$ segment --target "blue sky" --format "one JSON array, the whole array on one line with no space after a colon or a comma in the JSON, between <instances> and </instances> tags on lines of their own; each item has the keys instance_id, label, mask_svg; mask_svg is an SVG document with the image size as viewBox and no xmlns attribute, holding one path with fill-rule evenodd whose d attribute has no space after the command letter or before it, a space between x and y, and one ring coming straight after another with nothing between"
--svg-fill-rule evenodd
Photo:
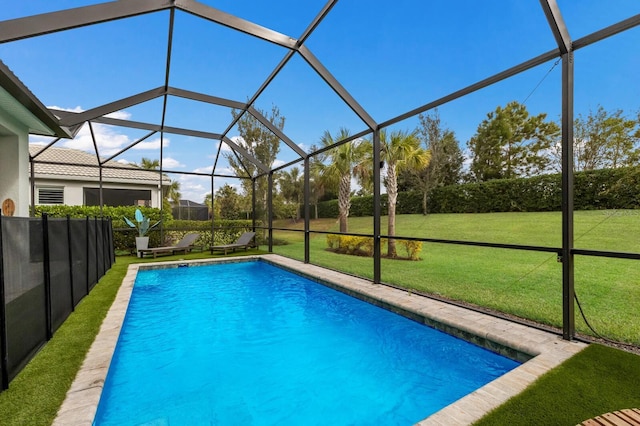
<instances>
[{"instance_id":1,"label":"blue sky","mask_svg":"<svg viewBox=\"0 0 640 426\"><path fill-rule=\"evenodd\" d=\"M553 49L556 45L538 1L398 0L391 3L375 0L340 0L305 44L375 120L380 123ZM169 12L160 12L0 45L0 57L46 106L82 111L163 85ZM244 102L252 96L287 52L280 47L181 12L176 13L170 80L171 86ZM295 56L256 102L257 107L266 111L276 104L286 118L285 133L305 150L317 142L325 130L335 133L342 125L355 133L365 129L364 123L349 109L300 56ZM632 117L640 108L640 87L638 83L640 28L636 28L575 52L575 112L585 114L601 105L609 110L620 109ZM487 113L513 100L524 101L532 114L545 112L557 120L560 109L560 67L551 62L438 108L443 122L455 132L463 148ZM325 3L321 0L275 0L271 1L209 0L202 2L297 39ZM583 1L557 0L573 40L639 13L638 0ZM168 134L164 142L165 169L181 171L210 171L218 142L214 141ZM221 133L232 119L229 109L170 97L166 125ZM91 0L24 0L5 4L0 11L0 20L98 3ZM101 156L112 155L147 132L107 126L95 126ZM159 99L118 112L117 116L133 120L158 123L163 102ZM183 198L200 202L210 190L209 178L172 175L181 182ZM139 162L142 157L159 158L159 139L155 136L117 158L123 161ZM87 128L76 140L62 142L62 146L93 149ZM283 143L277 164L287 163L296 157ZM393 128L414 129L417 117L397 124ZM235 180L216 179L216 188L225 183L238 184ZM224 174L227 165L223 158L216 171ZM236 128L228 136L238 136Z\"/></svg>"}]
</instances>

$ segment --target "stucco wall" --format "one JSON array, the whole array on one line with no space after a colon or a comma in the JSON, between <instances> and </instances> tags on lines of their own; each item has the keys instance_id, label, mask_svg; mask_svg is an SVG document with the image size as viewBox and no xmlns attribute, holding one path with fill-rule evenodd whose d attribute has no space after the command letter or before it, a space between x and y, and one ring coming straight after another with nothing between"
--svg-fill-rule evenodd
<instances>
[{"instance_id":1,"label":"stucco wall","mask_svg":"<svg viewBox=\"0 0 640 426\"><path fill-rule=\"evenodd\" d=\"M29 204L30 200L29 195L28 169L29 164L28 141L28 129L22 126L0 111L0 204L8 198L14 201L15 207L15 211L14 216L29 217Z\"/></svg>"},{"instance_id":2,"label":"stucco wall","mask_svg":"<svg viewBox=\"0 0 640 426\"><path fill-rule=\"evenodd\" d=\"M35 189L38 190L38 187L60 187L64 188L64 205L84 205L84 187L88 187L95 188L99 187L99 182L83 180L84 181L65 180L36 178L35 183ZM139 185L128 183L103 183L103 189L122 189L151 190L151 207L160 208L160 199L159 192L156 185ZM30 195L30 186L27 191ZM36 196L36 204L39 203Z\"/></svg>"}]
</instances>

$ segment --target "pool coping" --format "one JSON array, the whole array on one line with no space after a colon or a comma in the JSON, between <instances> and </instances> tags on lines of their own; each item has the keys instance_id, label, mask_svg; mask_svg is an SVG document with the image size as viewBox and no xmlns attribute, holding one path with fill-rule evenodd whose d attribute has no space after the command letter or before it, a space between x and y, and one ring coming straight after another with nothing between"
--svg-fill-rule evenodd
<instances>
[{"instance_id":1,"label":"pool coping","mask_svg":"<svg viewBox=\"0 0 640 426\"><path fill-rule=\"evenodd\" d=\"M522 391L540 376L588 346L584 343L564 341L561 337L551 333L411 293L407 291L383 285L375 284L367 280L273 254L225 258L146 263L130 265L114 300L89 351L56 416L53 426L88 426L92 425L113 353L120 333L138 270L254 260L260 259L308 277L341 291L434 327L465 338L493 350L527 362L417 423L421 426L444 425L468 425L479 419L485 414Z\"/></svg>"}]
</instances>

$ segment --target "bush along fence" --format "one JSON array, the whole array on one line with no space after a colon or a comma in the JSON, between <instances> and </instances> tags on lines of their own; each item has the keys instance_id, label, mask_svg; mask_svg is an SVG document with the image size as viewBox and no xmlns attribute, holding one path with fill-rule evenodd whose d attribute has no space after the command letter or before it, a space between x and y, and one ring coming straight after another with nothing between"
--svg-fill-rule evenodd
<instances>
[{"instance_id":1,"label":"bush along fence","mask_svg":"<svg viewBox=\"0 0 640 426\"><path fill-rule=\"evenodd\" d=\"M374 246L372 237L358 236L335 234L327 234L326 239L329 250L339 253L353 255L372 257ZM407 253L407 257L397 256L398 259L420 260L419 256L421 252L423 244L421 241L407 240L405 239L393 238ZM380 241L383 248L387 245L389 239L384 238Z\"/></svg>"},{"instance_id":2,"label":"bush along fence","mask_svg":"<svg viewBox=\"0 0 640 426\"><path fill-rule=\"evenodd\" d=\"M201 235L194 245L206 247L213 245L228 244L233 242L244 232L253 230L253 220L238 220L216 219L213 224L213 233L211 220L204 221L196 220L174 220L169 211L149 207L123 206L115 207L103 205L102 216L110 216L112 220L114 248L119 254L130 253L135 253L135 238L138 234L136 230L129 227L125 222L124 217L133 218L136 209L140 209L143 215L150 218L151 224L162 220L162 224L155 227L148 232L149 240L149 247L155 247L171 245L179 240L187 233L196 232ZM68 216L81 218L87 216L100 216L100 208L95 206L36 206L36 217L46 213L51 217L64 217ZM265 239L259 231L256 236L258 245L265 245ZM262 227L262 221L255 221L256 228Z\"/></svg>"},{"instance_id":3,"label":"bush along fence","mask_svg":"<svg viewBox=\"0 0 640 426\"><path fill-rule=\"evenodd\" d=\"M427 213L472 213L561 211L561 174L551 174L525 178L493 180L485 182L461 184L435 188L427 194ZM574 210L621 209L640 209L640 167L621 168L576 172L574 178ZM417 190L398 193L397 214L422 214L422 194ZM373 216L373 196L351 198L350 216ZM318 216L324 218L338 218L338 206L337 199L318 203ZM382 212L386 211L387 195L381 194Z\"/></svg>"},{"instance_id":4,"label":"bush along fence","mask_svg":"<svg viewBox=\"0 0 640 426\"><path fill-rule=\"evenodd\" d=\"M0 215L0 391L8 388L10 382L50 338L71 313L82 298L86 296L115 261L112 221L107 218L51 218L45 214L38 218L5 217Z\"/></svg>"}]
</instances>

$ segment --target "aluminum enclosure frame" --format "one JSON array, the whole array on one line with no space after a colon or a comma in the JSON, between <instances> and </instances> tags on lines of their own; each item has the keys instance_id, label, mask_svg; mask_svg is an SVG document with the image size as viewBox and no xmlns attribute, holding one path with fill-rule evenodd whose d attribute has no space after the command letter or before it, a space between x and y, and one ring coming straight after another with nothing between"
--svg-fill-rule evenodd
<instances>
[{"instance_id":1,"label":"aluminum enclosure frame","mask_svg":"<svg viewBox=\"0 0 640 426\"><path fill-rule=\"evenodd\" d=\"M449 244L477 245L539 251L557 251L563 263L563 338L569 340L575 337L574 302L574 254L620 258L640 259L640 254L575 249L573 238L573 139L574 51L640 25L640 14L573 41L555 0L539 0L557 47L510 68L397 116L378 123L314 55L304 43L337 4L337 0L329 0L297 39L239 18L194 0L121 0L0 22L0 44L140 15L169 11L169 21L167 27L167 53L164 86L140 93L79 113L50 110L51 116L44 117L57 126L60 138L74 135L84 123L99 123L147 130L150 132L107 160L101 160L93 137L100 168L107 167L105 163L156 133L171 133L220 141L211 174L197 174L211 177L212 199L214 191L214 176L224 176L215 173L222 143L228 144L248 174L237 178L252 179L254 214L256 179L265 176L268 180L268 217L269 251L272 250L273 223L272 196L274 172L302 161L304 173L305 262L309 262L310 210L309 157L371 134L373 142L374 221L373 225L374 251L374 283L381 283L381 253L380 240L383 236L380 225L381 208L380 165L380 131L386 128L548 62L560 58L562 62L562 246L558 248L538 247L444 240L421 239ZM174 16L176 11L181 11L287 49L283 58L247 102L220 98L211 94L199 93L169 86ZM312 153L306 153L289 137L270 123L254 106L257 100L294 55L299 55L314 71L362 121L365 128L355 135ZM297 159L283 166L271 169L253 156L243 147L230 139L228 135L243 115L249 113L298 155ZM237 110L238 114L220 134L165 126L167 100L169 95ZM137 122L106 117L110 113L154 99L163 97L162 119L159 124ZM162 163L162 143L159 176L162 183L162 173L190 173L165 170ZM252 177L245 163L253 164L259 171ZM48 149L60 139L56 139L42 150ZM30 159L32 163L38 162L36 155Z\"/></svg>"}]
</instances>

